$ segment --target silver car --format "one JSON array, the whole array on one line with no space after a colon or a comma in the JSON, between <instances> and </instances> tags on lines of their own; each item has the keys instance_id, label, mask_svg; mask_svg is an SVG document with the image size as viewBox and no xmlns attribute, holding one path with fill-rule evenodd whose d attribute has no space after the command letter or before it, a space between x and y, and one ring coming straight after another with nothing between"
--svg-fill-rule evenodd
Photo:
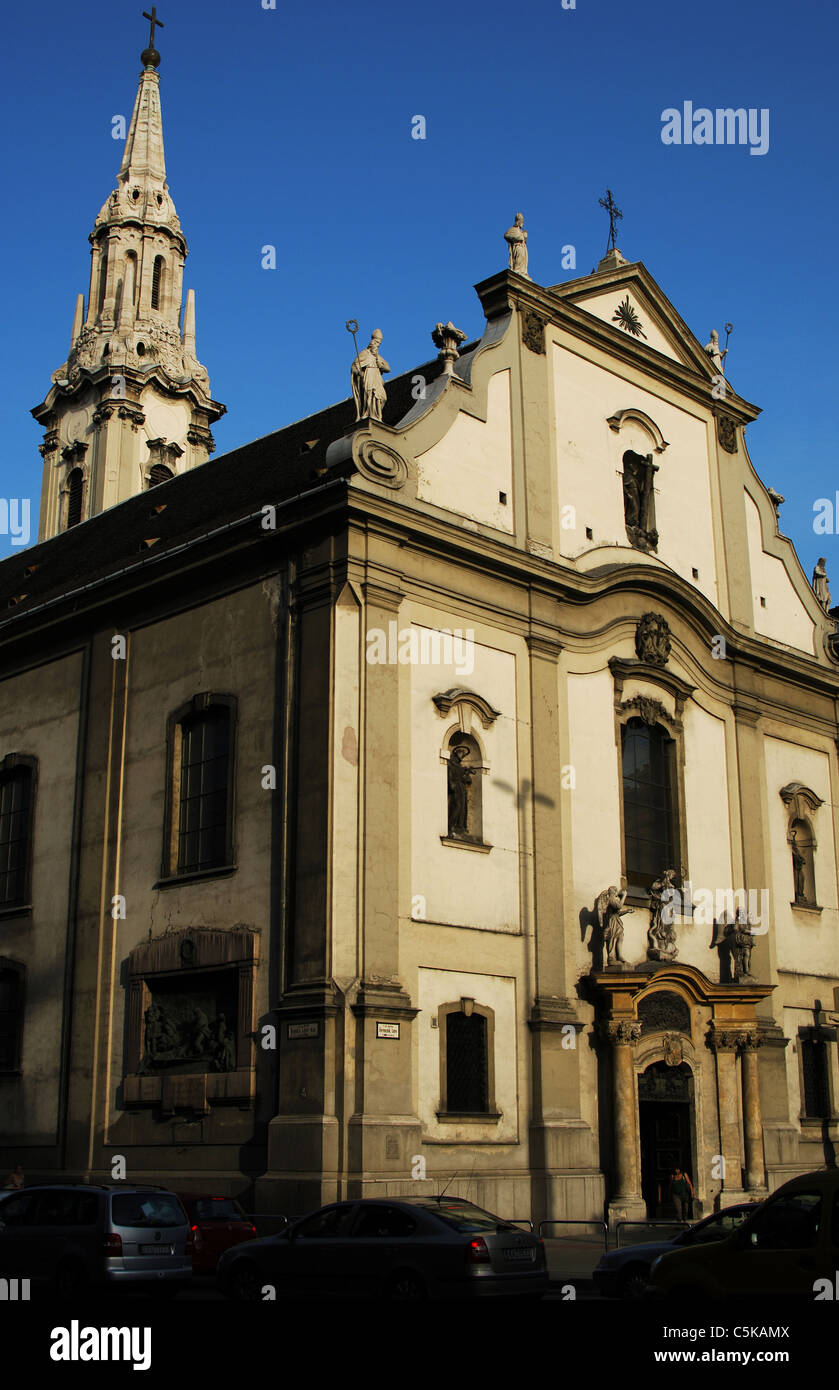
<instances>
[{"instance_id":1,"label":"silver car","mask_svg":"<svg viewBox=\"0 0 839 1390\"><path fill-rule=\"evenodd\" d=\"M621 1247L603 1254L593 1273L593 1283L602 1296L641 1300L645 1295L650 1269L654 1260L660 1255L678 1249L725 1240L756 1210L756 1203L732 1205L677 1233L657 1241Z\"/></svg>"},{"instance_id":2,"label":"silver car","mask_svg":"<svg viewBox=\"0 0 839 1390\"><path fill-rule=\"evenodd\" d=\"M28 1278L34 1288L45 1286L61 1297L80 1297L91 1287L136 1287L159 1296L174 1296L192 1280L192 1236L189 1221L177 1195L153 1186L78 1184L32 1187L0 1197L0 1277Z\"/></svg>"}]
</instances>

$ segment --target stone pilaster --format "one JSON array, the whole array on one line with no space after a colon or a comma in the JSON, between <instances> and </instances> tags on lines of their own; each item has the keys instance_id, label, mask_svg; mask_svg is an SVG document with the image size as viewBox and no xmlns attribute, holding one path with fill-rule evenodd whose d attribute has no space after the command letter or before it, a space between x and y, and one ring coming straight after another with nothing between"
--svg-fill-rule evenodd
<instances>
[{"instance_id":1,"label":"stone pilaster","mask_svg":"<svg viewBox=\"0 0 839 1390\"><path fill-rule=\"evenodd\" d=\"M742 1095L746 1180L746 1187L751 1192L766 1190L763 1143L763 1129L758 1072L757 1050L763 1042L756 1031L742 1034L741 1066L742 1070Z\"/></svg>"},{"instance_id":2,"label":"stone pilaster","mask_svg":"<svg viewBox=\"0 0 839 1390\"><path fill-rule=\"evenodd\" d=\"M641 1035L641 1024L633 1020L608 1020L601 1031L612 1047L614 1166L615 1191L609 1203L609 1220L611 1225L620 1220L645 1220L647 1207L641 1195L638 1150L637 1105L633 1049Z\"/></svg>"}]
</instances>

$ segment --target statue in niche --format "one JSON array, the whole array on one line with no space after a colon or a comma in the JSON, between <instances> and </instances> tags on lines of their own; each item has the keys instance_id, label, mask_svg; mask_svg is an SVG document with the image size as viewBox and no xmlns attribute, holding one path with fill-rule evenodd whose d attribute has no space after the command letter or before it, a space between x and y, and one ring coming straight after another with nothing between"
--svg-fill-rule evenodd
<instances>
[{"instance_id":1,"label":"statue in niche","mask_svg":"<svg viewBox=\"0 0 839 1390\"><path fill-rule=\"evenodd\" d=\"M675 888L674 884L675 870L667 868L651 886L649 907L650 915L647 956L647 960L673 960L677 957L676 936L673 921Z\"/></svg>"},{"instance_id":2,"label":"statue in niche","mask_svg":"<svg viewBox=\"0 0 839 1390\"><path fill-rule=\"evenodd\" d=\"M795 902L803 902L807 900L805 881L806 857L802 854L797 842L797 831L792 831L791 848L795 888Z\"/></svg>"},{"instance_id":3,"label":"statue in niche","mask_svg":"<svg viewBox=\"0 0 839 1390\"><path fill-rule=\"evenodd\" d=\"M368 418L380 421L387 396L381 374L390 372L389 364L378 354L383 337L381 330L377 329L373 333L367 348L358 353L352 365L351 374L352 391L356 407L356 421Z\"/></svg>"},{"instance_id":4,"label":"statue in niche","mask_svg":"<svg viewBox=\"0 0 839 1390\"><path fill-rule=\"evenodd\" d=\"M522 212L515 213L514 224L504 233L504 237L508 244L509 250L509 268L525 277L530 278L528 274L528 257L527 242L528 234L523 225L524 220Z\"/></svg>"},{"instance_id":5,"label":"statue in niche","mask_svg":"<svg viewBox=\"0 0 839 1390\"><path fill-rule=\"evenodd\" d=\"M623 456L623 482L625 523L628 536L633 545L646 550L657 547L658 533L651 524L654 490L654 475L657 470L651 455L643 456L627 450Z\"/></svg>"},{"instance_id":6,"label":"statue in niche","mask_svg":"<svg viewBox=\"0 0 839 1390\"><path fill-rule=\"evenodd\" d=\"M448 806L448 834L450 838L470 838L468 826L469 820L470 798L472 794L472 783L477 770L466 763L471 751L468 743L456 743L450 750L447 772Z\"/></svg>"},{"instance_id":7,"label":"statue in niche","mask_svg":"<svg viewBox=\"0 0 839 1390\"><path fill-rule=\"evenodd\" d=\"M820 557L813 572L812 585L817 599L824 610L828 611L831 605L831 598L826 571L826 557Z\"/></svg>"},{"instance_id":8,"label":"statue in niche","mask_svg":"<svg viewBox=\"0 0 839 1390\"><path fill-rule=\"evenodd\" d=\"M144 1071L156 1063L175 1059L181 1053L179 1033L174 1020L162 1007L152 1002L145 1013L145 1046L140 1071Z\"/></svg>"},{"instance_id":9,"label":"statue in niche","mask_svg":"<svg viewBox=\"0 0 839 1390\"><path fill-rule=\"evenodd\" d=\"M604 952L604 966L626 962L620 950L624 932L622 917L634 910L630 907L625 906L627 891L625 886L619 891L616 885L612 885L599 894L594 904Z\"/></svg>"}]
</instances>

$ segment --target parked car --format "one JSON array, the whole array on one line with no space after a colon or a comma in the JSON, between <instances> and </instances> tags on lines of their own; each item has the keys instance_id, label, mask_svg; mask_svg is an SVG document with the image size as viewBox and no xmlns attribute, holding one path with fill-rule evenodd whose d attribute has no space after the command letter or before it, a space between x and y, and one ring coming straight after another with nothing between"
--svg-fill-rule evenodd
<instances>
[{"instance_id":1,"label":"parked car","mask_svg":"<svg viewBox=\"0 0 839 1390\"><path fill-rule=\"evenodd\" d=\"M644 1298L652 1263L660 1255L674 1249L709 1243L727 1238L757 1208L755 1203L733 1205L714 1214L675 1235L652 1242L639 1243L605 1252L593 1272L593 1281L599 1293L606 1297L637 1299Z\"/></svg>"},{"instance_id":2,"label":"parked car","mask_svg":"<svg viewBox=\"0 0 839 1390\"><path fill-rule=\"evenodd\" d=\"M246 1216L239 1203L232 1198L210 1194L190 1195L178 1194L190 1222L193 1241L192 1269L195 1274L214 1273L221 1255L227 1249L255 1238L257 1234L256 1227Z\"/></svg>"},{"instance_id":3,"label":"parked car","mask_svg":"<svg viewBox=\"0 0 839 1390\"><path fill-rule=\"evenodd\" d=\"M0 1276L27 1277L34 1287L45 1286L62 1297L81 1296L91 1287L136 1287L160 1296L175 1296L192 1278L192 1237L186 1214L176 1195L160 1187L122 1185L79 1184L34 1186L0 1197Z\"/></svg>"},{"instance_id":4,"label":"parked car","mask_svg":"<svg viewBox=\"0 0 839 1390\"><path fill-rule=\"evenodd\" d=\"M266 1284L276 1289L276 1296L337 1296L417 1299L449 1297L518 1296L541 1298L549 1286L543 1240L469 1202L443 1195L400 1199L360 1199L331 1204L295 1222L276 1235L237 1246L221 1255L217 1272L218 1286L227 1296L239 1299L261 1299Z\"/></svg>"},{"instance_id":5,"label":"parked car","mask_svg":"<svg viewBox=\"0 0 839 1390\"><path fill-rule=\"evenodd\" d=\"M672 1251L653 1261L648 1292L651 1298L693 1299L782 1298L814 1299L816 1280L827 1279L833 1285L839 1265L839 1169L828 1169L799 1176L782 1185L727 1239L712 1245Z\"/></svg>"}]
</instances>

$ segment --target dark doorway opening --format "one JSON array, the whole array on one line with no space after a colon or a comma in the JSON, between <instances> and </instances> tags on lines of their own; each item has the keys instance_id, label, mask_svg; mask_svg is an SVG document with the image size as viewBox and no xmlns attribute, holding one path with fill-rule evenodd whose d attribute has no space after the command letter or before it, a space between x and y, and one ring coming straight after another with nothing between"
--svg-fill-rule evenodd
<instances>
[{"instance_id":1,"label":"dark doorway opening","mask_svg":"<svg viewBox=\"0 0 839 1390\"><path fill-rule=\"evenodd\" d=\"M675 1217L675 1208L670 1195L670 1182L674 1169L678 1166L694 1180L692 1168L692 1133L693 1079L689 1067L684 1063L672 1068L662 1061L649 1066L639 1078L639 1118L641 1161L641 1187L649 1219Z\"/></svg>"}]
</instances>

